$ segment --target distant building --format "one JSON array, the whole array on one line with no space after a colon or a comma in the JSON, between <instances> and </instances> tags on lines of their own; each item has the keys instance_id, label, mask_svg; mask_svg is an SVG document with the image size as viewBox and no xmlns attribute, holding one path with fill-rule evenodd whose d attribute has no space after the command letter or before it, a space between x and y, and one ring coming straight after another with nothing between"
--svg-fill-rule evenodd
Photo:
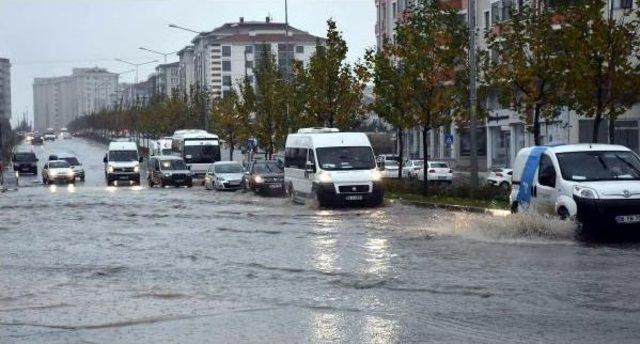
<instances>
[{"instance_id":1,"label":"distant building","mask_svg":"<svg viewBox=\"0 0 640 344\"><path fill-rule=\"evenodd\" d=\"M126 108L134 106L144 105L157 94L157 74L154 73L149 76L148 80L133 84L126 83L120 84L122 106Z\"/></svg>"},{"instance_id":2,"label":"distant building","mask_svg":"<svg viewBox=\"0 0 640 344\"><path fill-rule=\"evenodd\" d=\"M221 96L247 77L254 83L255 71L260 63L265 52L275 54L277 64L284 73L290 73L293 60L297 60L307 64L314 53L317 44L323 44L325 39L313 35L282 23L273 22L268 17L264 22L256 21L246 21L241 17L238 22L225 24L209 32L199 34L192 40L193 48L193 79L195 84L202 85L215 96ZM187 58L191 55L185 53L185 72Z\"/></svg>"},{"instance_id":3,"label":"distant building","mask_svg":"<svg viewBox=\"0 0 640 344\"><path fill-rule=\"evenodd\" d=\"M10 73L11 65L9 59L4 58L0 58L0 119L5 118L3 119L11 120L11 71Z\"/></svg>"},{"instance_id":4,"label":"distant building","mask_svg":"<svg viewBox=\"0 0 640 344\"><path fill-rule=\"evenodd\" d=\"M185 92L190 95L191 87L196 84L194 79L195 75L194 52L194 46L187 46L181 50L177 53L179 58L179 69L178 73L179 81L179 89Z\"/></svg>"},{"instance_id":5,"label":"distant building","mask_svg":"<svg viewBox=\"0 0 640 344\"><path fill-rule=\"evenodd\" d=\"M34 129L59 128L65 127L75 119L113 106L117 101L118 75L97 67L95 68L74 68L71 76L34 79L33 87L34 107Z\"/></svg>"},{"instance_id":6,"label":"distant building","mask_svg":"<svg viewBox=\"0 0 640 344\"><path fill-rule=\"evenodd\" d=\"M173 62L175 63L163 64L156 66L157 84L157 94L170 97L173 93L173 91L179 89L179 62Z\"/></svg>"}]
</instances>

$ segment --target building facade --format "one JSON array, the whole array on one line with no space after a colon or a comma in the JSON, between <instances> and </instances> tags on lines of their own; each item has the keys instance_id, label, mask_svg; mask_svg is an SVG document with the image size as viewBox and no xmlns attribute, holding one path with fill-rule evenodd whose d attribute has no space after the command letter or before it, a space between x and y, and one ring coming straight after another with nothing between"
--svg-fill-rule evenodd
<instances>
[{"instance_id":1,"label":"building facade","mask_svg":"<svg viewBox=\"0 0 640 344\"><path fill-rule=\"evenodd\" d=\"M34 129L42 130L49 128L59 129L65 127L74 119L117 105L118 75L97 67L95 68L74 68L71 76L47 78L35 78L33 85L34 109Z\"/></svg>"},{"instance_id":2,"label":"building facade","mask_svg":"<svg viewBox=\"0 0 640 344\"><path fill-rule=\"evenodd\" d=\"M194 47L190 45L184 48L177 53L179 58L179 67L178 71L179 85L180 90L187 93L190 96L192 88L195 84L195 62Z\"/></svg>"},{"instance_id":3,"label":"building facade","mask_svg":"<svg viewBox=\"0 0 640 344\"><path fill-rule=\"evenodd\" d=\"M306 65L315 51L316 45L324 43L324 39L313 35L282 23L272 22L268 17L264 22L254 21L246 21L242 17L238 22L225 24L209 32L200 34L192 40L193 48L193 55L185 52L185 60L193 58L193 82L198 85L202 85L215 97L220 97L247 78L255 83L255 70L261 62L265 54L273 54L278 65L284 73L290 73L293 60L300 61ZM187 76L184 87L189 87ZM189 70L185 61L185 72Z\"/></svg>"},{"instance_id":4,"label":"building facade","mask_svg":"<svg viewBox=\"0 0 640 344\"><path fill-rule=\"evenodd\" d=\"M156 85L157 88L156 93L161 96L170 97L175 90L179 90L180 82L179 74L180 62L173 62L175 63L162 64L157 66L156 69L157 82Z\"/></svg>"},{"instance_id":5,"label":"building facade","mask_svg":"<svg viewBox=\"0 0 640 344\"><path fill-rule=\"evenodd\" d=\"M496 94L488 96L482 105L489 112L484 124L478 131L478 151L480 170L496 167L511 167L519 150L535 143L528 126L523 122L522 115L499 103ZM452 125L431 130L427 138L429 144L428 153L431 159L447 160L460 169L464 169L469 166L470 146L469 130ZM546 143L568 143L591 142L591 131L593 127L593 121L576 115L565 109L559 113L555 120L541 123L541 142ZM509 20L512 7L516 8L524 1L510 0L476 0L475 20L477 29L476 48L482 50L487 48L485 33L498 23ZM396 23L418 2L414 0L375 0L377 11L377 21L375 29L379 49L383 47L385 40L393 41ZM625 145L637 152L640 148L640 105L635 105L616 122L616 143ZM419 130L409 130L405 135L405 157L422 158L421 134ZM627 14L630 8L635 8L636 4L626 0L613 0L613 16L618 19ZM459 10L460 15L466 22L468 4L468 0L448 0L448 5ZM606 142L608 122L604 121L600 130L601 142Z\"/></svg>"},{"instance_id":6,"label":"building facade","mask_svg":"<svg viewBox=\"0 0 640 344\"><path fill-rule=\"evenodd\" d=\"M0 58L0 119L4 119L11 120L11 67L10 60L5 58Z\"/></svg>"}]
</instances>

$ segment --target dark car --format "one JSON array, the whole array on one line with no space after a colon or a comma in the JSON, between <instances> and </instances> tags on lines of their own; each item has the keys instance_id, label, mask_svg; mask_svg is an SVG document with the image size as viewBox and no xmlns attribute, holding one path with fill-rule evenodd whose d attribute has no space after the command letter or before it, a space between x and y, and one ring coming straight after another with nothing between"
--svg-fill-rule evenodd
<instances>
[{"instance_id":1,"label":"dark car","mask_svg":"<svg viewBox=\"0 0 640 344\"><path fill-rule=\"evenodd\" d=\"M191 171L190 171L182 158L175 156L155 156L148 160L147 177L149 186L152 187L156 185L163 187L168 185L173 186L182 186L193 187L193 180Z\"/></svg>"},{"instance_id":2,"label":"dark car","mask_svg":"<svg viewBox=\"0 0 640 344\"><path fill-rule=\"evenodd\" d=\"M32 145L43 145L44 143L44 141L42 137L43 136L37 135L35 136L34 136L31 142Z\"/></svg>"},{"instance_id":3,"label":"dark car","mask_svg":"<svg viewBox=\"0 0 640 344\"><path fill-rule=\"evenodd\" d=\"M243 181L246 190L250 190L262 194L270 194L275 193L280 194L284 194L284 168L281 162L272 160L257 160L250 163Z\"/></svg>"},{"instance_id":4,"label":"dark car","mask_svg":"<svg viewBox=\"0 0 640 344\"><path fill-rule=\"evenodd\" d=\"M38 161L34 152L17 152L13 154L11 161L12 161L14 171L16 171L21 174L25 173L29 173L37 175L38 171L37 163Z\"/></svg>"}]
</instances>

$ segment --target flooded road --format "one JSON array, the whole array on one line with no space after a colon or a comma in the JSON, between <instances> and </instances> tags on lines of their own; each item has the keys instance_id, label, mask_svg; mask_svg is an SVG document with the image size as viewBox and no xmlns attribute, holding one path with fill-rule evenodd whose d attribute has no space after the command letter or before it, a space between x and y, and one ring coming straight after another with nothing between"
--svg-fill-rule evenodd
<instances>
[{"instance_id":1,"label":"flooded road","mask_svg":"<svg viewBox=\"0 0 640 344\"><path fill-rule=\"evenodd\" d=\"M370 343L420 342L479 343L568 343L638 343L640 339L640 246L636 244L599 245L576 242L570 224L527 217L490 218L485 216L420 209L392 203L381 209L319 210L292 204L284 199L192 189L152 189L141 187L106 188L102 168L104 147L78 139L48 143L38 150L41 164L51 151L73 150L84 164L88 179L72 188L36 185L40 178L23 178L20 191L0 194L0 343L163 343L254 342L320 343L337 342Z\"/></svg>"}]
</instances>

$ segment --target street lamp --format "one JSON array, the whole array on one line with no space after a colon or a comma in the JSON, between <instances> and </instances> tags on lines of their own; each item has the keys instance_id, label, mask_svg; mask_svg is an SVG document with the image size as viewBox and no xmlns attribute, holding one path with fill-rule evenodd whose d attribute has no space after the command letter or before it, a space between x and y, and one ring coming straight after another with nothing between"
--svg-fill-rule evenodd
<instances>
[{"instance_id":1,"label":"street lamp","mask_svg":"<svg viewBox=\"0 0 640 344\"><path fill-rule=\"evenodd\" d=\"M146 61L148 62L140 63L135 63L127 61L117 58L115 58L116 61L131 65L135 67L135 69L136 74L135 81L136 85L139 81L139 66L145 65L147 64L154 63L158 62L158 60Z\"/></svg>"},{"instance_id":2,"label":"street lamp","mask_svg":"<svg viewBox=\"0 0 640 344\"><path fill-rule=\"evenodd\" d=\"M205 32L201 32L187 28L173 24L169 24L168 26L172 28L180 29L186 31L198 34L201 34Z\"/></svg>"},{"instance_id":3,"label":"street lamp","mask_svg":"<svg viewBox=\"0 0 640 344\"><path fill-rule=\"evenodd\" d=\"M168 53L164 53L151 49L144 47L139 47L139 49L159 55L163 56L164 58L164 64L167 64L167 57L168 55L172 55L178 52L179 51L176 51Z\"/></svg>"}]
</instances>

